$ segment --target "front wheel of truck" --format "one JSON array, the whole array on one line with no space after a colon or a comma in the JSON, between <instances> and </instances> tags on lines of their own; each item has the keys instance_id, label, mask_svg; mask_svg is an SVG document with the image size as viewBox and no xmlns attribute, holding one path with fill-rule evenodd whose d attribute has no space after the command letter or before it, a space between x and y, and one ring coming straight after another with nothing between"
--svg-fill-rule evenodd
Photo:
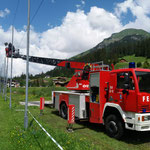
<instances>
[{"instance_id":1,"label":"front wheel of truck","mask_svg":"<svg viewBox=\"0 0 150 150\"><path fill-rule=\"evenodd\" d=\"M117 116L112 114L113 115L108 115L105 120L105 125L106 133L111 137L116 138L114 139L119 139L123 136L124 132L124 124L122 120Z\"/></svg>"}]
</instances>

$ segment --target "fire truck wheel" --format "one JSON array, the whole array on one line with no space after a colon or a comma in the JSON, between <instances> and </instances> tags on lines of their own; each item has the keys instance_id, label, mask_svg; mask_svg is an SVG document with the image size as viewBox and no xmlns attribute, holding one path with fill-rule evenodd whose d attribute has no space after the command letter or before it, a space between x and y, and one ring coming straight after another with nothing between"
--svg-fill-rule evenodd
<instances>
[{"instance_id":1,"label":"fire truck wheel","mask_svg":"<svg viewBox=\"0 0 150 150\"><path fill-rule=\"evenodd\" d=\"M60 107L60 114L62 118L67 119L67 115L68 111L67 113L67 107L65 103L62 103Z\"/></svg>"},{"instance_id":2,"label":"fire truck wheel","mask_svg":"<svg viewBox=\"0 0 150 150\"><path fill-rule=\"evenodd\" d=\"M124 125L122 121L115 115L110 115L106 117L105 124L106 133L111 137L116 138L114 139L119 139L123 136L124 132Z\"/></svg>"}]
</instances>

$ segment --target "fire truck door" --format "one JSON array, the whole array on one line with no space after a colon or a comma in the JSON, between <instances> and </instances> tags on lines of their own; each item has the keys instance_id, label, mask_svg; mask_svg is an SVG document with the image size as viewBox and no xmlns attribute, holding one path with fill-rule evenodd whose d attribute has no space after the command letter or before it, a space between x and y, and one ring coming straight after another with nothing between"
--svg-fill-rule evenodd
<instances>
[{"instance_id":1,"label":"fire truck door","mask_svg":"<svg viewBox=\"0 0 150 150\"><path fill-rule=\"evenodd\" d=\"M99 123L100 121L100 103L99 92L100 94L99 90L100 91L99 87L100 81L100 74L98 73L91 73L90 76L90 108L89 121L95 123Z\"/></svg>"},{"instance_id":2,"label":"fire truck door","mask_svg":"<svg viewBox=\"0 0 150 150\"><path fill-rule=\"evenodd\" d=\"M117 76L117 87L114 94L115 94L115 99L117 103L121 106L123 110L128 111L136 111L136 97L137 95L135 91L135 84L133 76L131 72L126 72L122 73L118 73Z\"/></svg>"}]
</instances>

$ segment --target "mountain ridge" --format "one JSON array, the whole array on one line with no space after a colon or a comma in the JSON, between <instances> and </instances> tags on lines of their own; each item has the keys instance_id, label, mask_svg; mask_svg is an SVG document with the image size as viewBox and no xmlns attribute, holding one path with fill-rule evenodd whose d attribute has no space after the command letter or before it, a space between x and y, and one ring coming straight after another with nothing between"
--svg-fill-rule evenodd
<instances>
[{"instance_id":1,"label":"mountain ridge","mask_svg":"<svg viewBox=\"0 0 150 150\"><path fill-rule=\"evenodd\" d=\"M138 29L128 28L129 29L125 29L117 33L113 33L110 37L105 39L101 42L99 43L94 47L86 51L74 56L71 58L69 59L73 59L73 60L77 58L79 58L86 55L99 49L101 49L105 48L111 44L112 44L119 41L121 42L125 40L125 38L127 42L129 40L127 39L134 41L138 41L143 40L149 38L150 38L150 33L142 29Z\"/></svg>"}]
</instances>

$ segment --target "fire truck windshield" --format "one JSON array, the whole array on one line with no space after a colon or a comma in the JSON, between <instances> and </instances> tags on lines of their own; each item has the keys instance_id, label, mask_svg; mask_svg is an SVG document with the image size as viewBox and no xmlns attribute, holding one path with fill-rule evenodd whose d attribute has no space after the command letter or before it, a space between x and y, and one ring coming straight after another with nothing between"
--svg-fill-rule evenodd
<instances>
[{"instance_id":1,"label":"fire truck windshield","mask_svg":"<svg viewBox=\"0 0 150 150\"><path fill-rule=\"evenodd\" d=\"M139 88L140 92L146 92L150 93L150 72L135 71L137 77L138 85L139 83Z\"/></svg>"}]
</instances>

